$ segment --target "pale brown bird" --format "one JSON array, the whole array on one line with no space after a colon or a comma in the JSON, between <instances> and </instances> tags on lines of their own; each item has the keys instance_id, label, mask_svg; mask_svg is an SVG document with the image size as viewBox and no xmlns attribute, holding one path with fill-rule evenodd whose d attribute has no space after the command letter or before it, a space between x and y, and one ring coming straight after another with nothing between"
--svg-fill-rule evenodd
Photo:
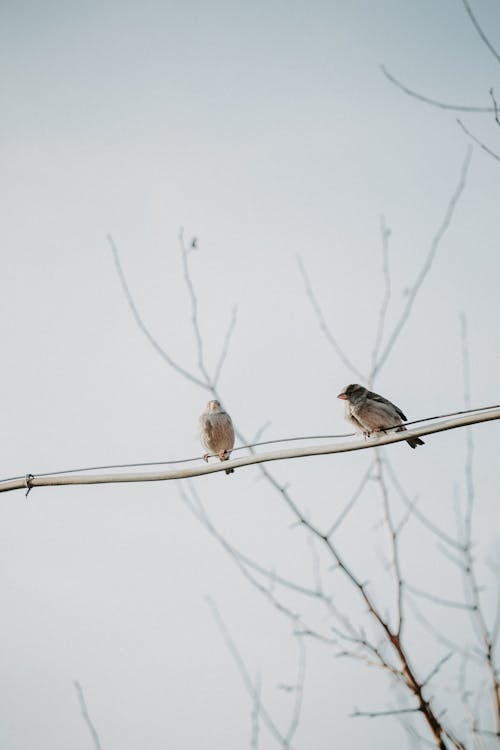
<instances>
[{"instance_id":1,"label":"pale brown bird","mask_svg":"<svg viewBox=\"0 0 500 750\"><path fill-rule=\"evenodd\" d=\"M207 451L203 457L207 462L209 454L217 454L221 461L229 460L231 452L234 446L235 439L234 430L231 418L222 408L219 401L215 400L209 401L205 410L200 417L200 436L202 444ZM234 468L226 469L226 474L234 473Z\"/></svg>"},{"instance_id":2,"label":"pale brown bird","mask_svg":"<svg viewBox=\"0 0 500 750\"><path fill-rule=\"evenodd\" d=\"M401 424L408 419L399 408L383 397L357 384L352 384L345 387L343 391L337 397L346 401L345 418L353 424L358 432L362 432L365 436L375 432L381 432L394 427L398 432L407 429ZM407 439L408 444L413 448L425 444L419 437Z\"/></svg>"}]
</instances>

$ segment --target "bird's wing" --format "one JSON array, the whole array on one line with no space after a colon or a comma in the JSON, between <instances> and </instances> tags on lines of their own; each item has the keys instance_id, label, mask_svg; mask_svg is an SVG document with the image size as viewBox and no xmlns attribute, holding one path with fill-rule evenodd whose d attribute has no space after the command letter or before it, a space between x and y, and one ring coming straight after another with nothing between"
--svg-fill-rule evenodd
<instances>
[{"instance_id":1,"label":"bird's wing","mask_svg":"<svg viewBox=\"0 0 500 750\"><path fill-rule=\"evenodd\" d=\"M405 414L394 404L380 395L373 392L367 391L366 397L376 402L381 403L392 408L403 421L407 421Z\"/></svg>"},{"instance_id":2,"label":"bird's wing","mask_svg":"<svg viewBox=\"0 0 500 750\"><path fill-rule=\"evenodd\" d=\"M207 415L205 419L205 433L207 442L210 446L211 450L215 452L222 450L230 451L234 445L234 431L231 419L227 413L218 413Z\"/></svg>"}]
</instances>

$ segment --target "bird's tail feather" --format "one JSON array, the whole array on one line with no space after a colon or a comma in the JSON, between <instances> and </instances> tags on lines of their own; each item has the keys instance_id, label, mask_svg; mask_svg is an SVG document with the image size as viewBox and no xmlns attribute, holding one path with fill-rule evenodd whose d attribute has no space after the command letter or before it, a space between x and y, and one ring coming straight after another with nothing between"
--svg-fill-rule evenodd
<instances>
[{"instance_id":1,"label":"bird's tail feather","mask_svg":"<svg viewBox=\"0 0 500 750\"><path fill-rule=\"evenodd\" d=\"M415 449L417 446L426 444L424 442L424 441L417 437L413 438L411 438L407 440L408 445L409 444L411 448Z\"/></svg>"}]
</instances>

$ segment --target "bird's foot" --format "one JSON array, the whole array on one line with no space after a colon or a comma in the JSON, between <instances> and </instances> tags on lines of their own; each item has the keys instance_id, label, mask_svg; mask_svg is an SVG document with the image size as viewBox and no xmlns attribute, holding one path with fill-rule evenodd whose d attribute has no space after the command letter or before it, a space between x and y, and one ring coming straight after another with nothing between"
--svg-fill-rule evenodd
<instances>
[{"instance_id":1,"label":"bird's foot","mask_svg":"<svg viewBox=\"0 0 500 750\"><path fill-rule=\"evenodd\" d=\"M210 454L206 453L203 456L203 460L208 463L208 459L209 455Z\"/></svg>"},{"instance_id":2,"label":"bird's foot","mask_svg":"<svg viewBox=\"0 0 500 750\"><path fill-rule=\"evenodd\" d=\"M219 455L220 460L223 461L228 460L229 457L226 451L224 450L222 451L220 451L218 455Z\"/></svg>"}]
</instances>

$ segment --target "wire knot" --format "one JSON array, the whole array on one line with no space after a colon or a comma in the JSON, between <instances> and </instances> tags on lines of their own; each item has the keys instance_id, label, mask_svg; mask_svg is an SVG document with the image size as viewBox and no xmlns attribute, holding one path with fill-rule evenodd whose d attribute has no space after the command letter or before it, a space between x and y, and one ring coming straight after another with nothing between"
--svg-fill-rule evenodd
<instances>
[{"instance_id":1,"label":"wire knot","mask_svg":"<svg viewBox=\"0 0 500 750\"><path fill-rule=\"evenodd\" d=\"M32 488L32 484L31 483L35 476L28 472L25 476L25 484L26 490L25 497L28 497L28 495Z\"/></svg>"}]
</instances>

